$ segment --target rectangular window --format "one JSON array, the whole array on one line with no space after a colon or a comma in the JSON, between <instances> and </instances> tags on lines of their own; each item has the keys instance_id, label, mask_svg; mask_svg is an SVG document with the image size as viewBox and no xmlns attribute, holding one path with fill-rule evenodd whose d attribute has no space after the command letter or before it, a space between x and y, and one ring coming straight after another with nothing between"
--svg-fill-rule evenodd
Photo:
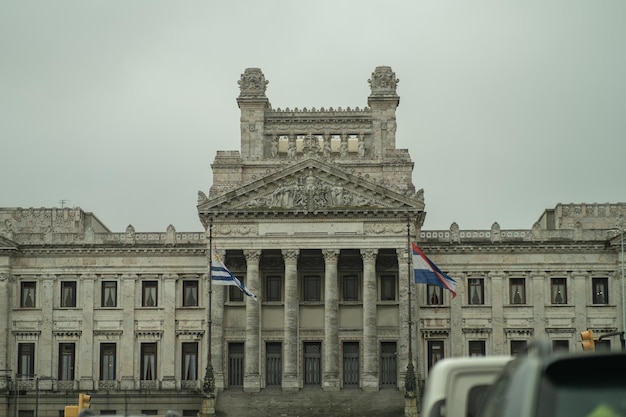
<instances>
[{"instance_id":1,"label":"rectangular window","mask_svg":"<svg viewBox=\"0 0 626 417\"><path fill-rule=\"evenodd\" d=\"M75 343L59 343L58 370L58 380L65 381L74 381L75 348Z\"/></svg>"},{"instance_id":2,"label":"rectangular window","mask_svg":"<svg viewBox=\"0 0 626 417\"><path fill-rule=\"evenodd\" d=\"M268 342L266 345L266 386L281 386L282 382L282 344L279 342Z\"/></svg>"},{"instance_id":3,"label":"rectangular window","mask_svg":"<svg viewBox=\"0 0 626 417\"><path fill-rule=\"evenodd\" d=\"M526 340L511 340L510 343L511 355L513 355L526 354L527 342Z\"/></svg>"},{"instance_id":4,"label":"rectangular window","mask_svg":"<svg viewBox=\"0 0 626 417\"><path fill-rule=\"evenodd\" d=\"M18 372L19 377L34 377L35 352L35 343L18 343Z\"/></svg>"},{"instance_id":5,"label":"rectangular window","mask_svg":"<svg viewBox=\"0 0 626 417\"><path fill-rule=\"evenodd\" d=\"M567 297L566 278L551 278L551 304L567 304Z\"/></svg>"},{"instance_id":6,"label":"rectangular window","mask_svg":"<svg viewBox=\"0 0 626 417\"><path fill-rule=\"evenodd\" d=\"M343 342L343 383L344 387L358 387L359 383L359 346L358 342Z\"/></svg>"},{"instance_id":7,"label":"rectangular window","mask_svg":"<svg viewBox=\"0 0 626 417\"><path fill-rule=\"evenodd\" d=\"M318 275L304 275L303 278L303 301L321 301L321 277Z\"/></svg>"},{"instance_id":8,"label":"rectangular window","mask_svg":"<svg viewBox=\"0 0 626 417\"><path fill-rule=\"evenodd\" d=\"M229 387L243 387L244 369L244 343L228 343L228 383Z\"/></svg>"},{"instance_id":9,"label":"rectangular window","mask_svg":"<svg viewBox=\"0 0 626 417\"><path fill-rule=\"evenodd\" d=\"M468 293L468 304L473 305L484 305L484 279L480 278L469 278L468 281L469 292Z\"/></svg>"},{"instance_id":10,"label":"rectangular window","mask_svg":"<svg viewBox=\"0 0 626 417\"><path fill-rule=\"evenodd\" d=\"M107 381L114 381L116 378L116 343L100 343L100 380Z\"/></svg>"},{"instance_id":11,"label":"rectangular window","mask_svg":"<svg viewBox=\"0 0 626 417\"><path fill-rule=\"evenodd\" d=\"M397 385L397 351L396 342L381 342L380 375L380 382L381 386L389 387Z\"/></svg>"},{"instance_id":12,"label":"rectangular window","mask_svg":"<svg viewBox=\"0 0 626 417\"><path fill-rule=\"evenodd\" d=\"M427 284L427 305L443 305L443 288L433 285Z\"/></svg>"},{"instance_id":13,"label":"rectangular window","mask_svg":"<svg viewBox=\"0 0 626 417\"><path fill-rule=\"evenodd\" d=\"M199 284L197 280L184 280L183 283L183 301L182 305L185 307L194 307L198 306L198 286Z\"/></svg>"},{"instance_id":14,"label":"rectangular window","mask_svg":"<svg viewBox=\"0 0 626 417\"><path fill-rule=\"evenodd\" d=\"M243 302L244 300L244 294L239 287L233 285L229 285L228 288L228 300L231 302ZM239 279L241 283L245 285L245 275L235 273L235 276Z\"/></svg>"},{"instance_id":15,"label":"rectangular window","mask_svg":"<svg viewBox=\"0 0 626 417\"><path fill-rule=\"evenodd\" d=\"M117 307L117 281L102 281L101 302L101 307Z\"/></svg>"},{"instance_id":16,"label":"rectangular window","mask_svg":"<svg viewBox=\"0 0 626 417\"><path fill-rule=\"evenodd\" d=\"M187 342L182 344L182 380L198 380L198 342Z\"/></svg>"},{"instance_id":17,"label":"rectangular window","mask_svg":"<svg viewBox=\"0 0 626 417\"><path fill-rule=\"evenodd\" d=\"M61 281L61 300L60 307L76 307L76 281Z\"/></svg>"},{"instance_id":18,"label":"rectangular window","mask_svg":"<svg viewBox=\"0 0 626 417\"><path fill-rule=\"evenodd\" d=\"M469 341L468 345L469 355L470 357L477 356L485 356L486 354L485 342L484 340L481 340L477 341Z\"/></svg>"},{"instance_id":19,"label":"rectangular window","mask_svg":"<svg viewBox=\"0 0 626 417\"><path fill-rule=\"evenodd\" d=\"M595 342L595 348L596 352L607 352L611 351L611 340L609 339L603 339Z\"/></svg>"},{"instance_id":20,"label":"rectangular window","mask_svg":"<svg viewBox=\"0 0 626 417\"><path fill-rule=\"evenodd\" d=\"M380 301L396 301L397 297L396 292L396 284L397 280L395 275L380 275Z\"/></svg>"},{"instance_id":21,"label":"rectangular window","mask_svg":"<svg viewBox=\"0 0 626 417\"><path fill-rule=\"evenodd\" d=\"M525 291L525 278L511 278L509 282L509 286L510 292L509 296L510 298L510 304L526 304Z\"/></svg>"},{"instance_id":22,"label":"rectangular window","mask_svg":"<svg viewBox=\"0 0 626 417\"><path fill-rule=\"evenodd\" d=\"M553 340L552 343L552 347L554 352L568 352L569 350L569 341L567 340Z\"/></svg>"},{"instance_id":23,"label":"rectangular window","mask_svg":"<svg viewBox=\"0 0 626 417\"><path fill-rule=\"evenodd\" d=\"M36 282L21 282L20 305L20 307L27 308L35 307L36 305L35 300L35 296Z\"/></svg>"},{"instance_id":24,"label":"rectangular window","mask_svg":"<svg viewBox=\"0 0 626 417\"><path fill-rule=\"evenodd\" d=\"M271 275L266 277L266 301L282 301L282 290L281 286L282 282L282 276Z\"/></svg>"},{"instance_id":25,"label":"rectangular window","mask_svg":"<svg viewBox=\"0 0 626 417\"><path fill-rule=\"evenodd\" d=\"M321 386L321 342L304 342L303 346L304 356L304 384L308 386L316 385L317 386Z\"/></svg>"},{"instance_id":26,"label":"rectangular window","mask_svg":"<svg viewBox=\"0 0 626 417\"><path fill-rule=\"evenodd\" d=\"M142 307L157 307L158 297L157 299L158 293L157 291L158 287L158 281L142 281Z\"/></svg>"},{"instance_id":27,"label":"rectangular window","mask_svg":"<svg viewBox=\"0 0 626 417\"><path fill-rule=\"evenodd\" d=\"M157 347L156 343L142 343L140 351L141 351L141 365L140 363L141 380L148 381L152 381L157 379Z\"/></svg>"},{"instance_id":28,"label":"rectangular window","mask_svg":"<svg viewBox=\"0 0 626 417\"><path fill-rule=\"evenodd\" d=\"M593 304L608 304L609 300L608 299L608 278L592 278L593 296Z\"/></svg>"},{"instance_id":29,"label":"rectangular window","mask_svg":"<svg viewBox=\"0 0 626 417\"><path fill-rule=\"evenodd\" d=\"M440 340L428 340L428 368L429 370L440 360L444 358L444 342Z\"/></svg>"},{"instance_id":30,"label":"rectangular window","mask_svg":"<svg viewBox=\"0 0 626 417\"><path fill-rule=\"evenodd\" d=\"M342 301L359 301L359 284L357 275L342 275Z\"/></svg>"}]
</instances>

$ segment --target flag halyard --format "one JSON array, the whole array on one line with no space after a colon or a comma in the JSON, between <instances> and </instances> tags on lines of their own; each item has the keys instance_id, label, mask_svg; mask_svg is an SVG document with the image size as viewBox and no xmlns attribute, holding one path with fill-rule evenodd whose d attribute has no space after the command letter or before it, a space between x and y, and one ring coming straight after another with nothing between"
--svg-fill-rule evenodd
<instances>
[{"instance_id":1,"label":"flag halyard","mask_svg":"<svg viewBox=\"0 0 626 417\"><path fill-rule=\"evenodd\" d=\"M438 286L448 290L452 293L452 297L456 298L456 281L441 271L423 252L416 244L412 242L412 262L414 274L414 282L418 284L428 284Z\"/></svg>"}]
</instances>

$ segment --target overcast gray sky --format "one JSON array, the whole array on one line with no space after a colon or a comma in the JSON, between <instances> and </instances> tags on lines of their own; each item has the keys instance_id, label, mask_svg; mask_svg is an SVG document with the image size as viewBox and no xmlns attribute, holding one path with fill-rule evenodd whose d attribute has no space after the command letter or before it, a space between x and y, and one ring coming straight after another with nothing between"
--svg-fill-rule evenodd
<instances>
[{"instance_id":1,"label":"overcast gray sky","mask_svg":"<svg viewBox=\"0 0 626 417\"><path fill-rule=\"evenodd\" d=\"M424 229L447 229L455 220L462 229L489 229L496 220L503 229L530 228L544 210L560 203L625 202L626 155L626 0L420 1L323 0L309 1L234 0L170 1L0 0L0 207L60 207L61 203L95 213L112 231L121 232L131 223L138 232L163 231L172 223L178 231L202 230L196 211L198 189L207 193L212 181L211 166L217 150L239 150L238 79L246 67L260 67L269 81L267 95L273 107L366 107L369 90L368 80L376 66L390 65L399 79L397 148L408 148L415 163L413 179L417 188L424 188L427 215Z\"/></svg>"}]
</instances>

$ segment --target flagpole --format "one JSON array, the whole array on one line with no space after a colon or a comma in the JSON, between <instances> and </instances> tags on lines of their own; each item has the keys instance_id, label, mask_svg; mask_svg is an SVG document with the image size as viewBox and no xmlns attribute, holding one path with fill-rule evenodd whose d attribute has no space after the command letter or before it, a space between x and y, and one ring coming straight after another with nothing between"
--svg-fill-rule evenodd
<instances>
[{"instance_id":1,"label":"flagpole","mask_svg":"<svg viewBox=\"0 0 626 417\"><path fill-rule=\"evenodd\" d=\"M209 295L208 300L207 325L207 361L205 374L202 387L202 391L204 395L203 405L203 409L200 414L204 417L213 416L215 415L215 381L212 363L211 351L212 339L212 266L213 254L212 229L213 225L212 218L209 218L209 269L209 280L208 291Z\"/></svg>"},{"instance_id":2,"label":"flagpole","mask_svg":"<svg viewBox=\"0 0 626 417\"><path fill-rule=\"evenodd\" d=\"M410 218L407 216L407 263L408 307L408 360L407 371L405 379L405 397L416 397L416 378L413 364L412 341L412 302L411 298L412 294L412 276L411 263L412 255L410 235Z\"/></svg>"}]
</instances>

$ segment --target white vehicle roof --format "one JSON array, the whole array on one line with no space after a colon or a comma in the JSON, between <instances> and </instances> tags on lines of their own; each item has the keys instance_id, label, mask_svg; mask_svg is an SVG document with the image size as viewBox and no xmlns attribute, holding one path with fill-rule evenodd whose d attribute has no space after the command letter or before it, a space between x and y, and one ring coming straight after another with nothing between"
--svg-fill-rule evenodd
<instances>
[{"instance_id":1,"label":"white vehicle roof","mask_svg":"<svg viewBox=\"0 0 626 417\"><path fill-rule=\"evenodd\" d=\"M473 386L490 385L496 378L507 363L512 360L513 356L485 356L483 357L462 357L446 358L439 361L432 367L427 377L421 417L430 417L431 411L440 400L445 401L445 417L466 417L468 394ZM447 396L453 397L448 400Z\"/></svg>"}]
</instances>

